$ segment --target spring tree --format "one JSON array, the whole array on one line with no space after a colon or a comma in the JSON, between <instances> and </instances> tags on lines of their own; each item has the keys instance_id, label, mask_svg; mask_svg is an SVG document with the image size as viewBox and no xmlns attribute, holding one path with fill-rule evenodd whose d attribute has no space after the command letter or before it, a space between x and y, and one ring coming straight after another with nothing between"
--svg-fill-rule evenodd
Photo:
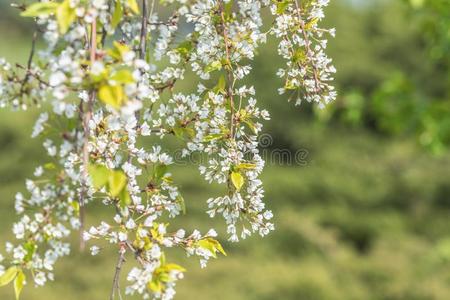
<instances>
[{"instance_id":1,"label":"spring tree","mask_svg":"<svg viewBox=\"0 0 450 300\"><path fill-rule=\"evenodd\" d=\"M286 60L277 73L285 83L278 91L299 104L303 100L323 106L337 97L331 82L335 70L325 52L328 35L334 36L334 29L319 28L328 0L161 0L157 3L153 0L46 0L27 4L15 4L22 16L35 20L35 32L27 65L12 64L0 59L0 106L18 110L33 106L43 110L34 126L32 137L42 137L49 160L36 168L32 178L26 181L27 194L16 194L15 207L19 220L12 226L16 241L6 243L5 256L0 256L0 286L12 284L18 299L23 286L30 283L40 287L53 278L54 263L69 252L68 237L72 231L79 231L81 248L88 242L93 256L106 246L117 249L117 266L111 266L112 288L111 299L120 294L119 277L126 257L134 264L127 276L126 294L139 294L145 299L173 299L175 282L183 277L184 268L166 258L165 249L176 248L198 258L203 268L211 258L225 253L215 230L186 232L183 228L172 228L164 220L184 213L184 200L180 188L172 178L171 169L174 159L165 149L164 140L174 138L182 142L182 157L201 152L208 158L198 169L207 182L223 184L227 193L206 200L209 217L221 216L225 221L229 241L236 242L254 233L264 236L274 229L271 211L265 208L262 183L259 177L265 163L258 151L258 136L262 127L261 121L269 119L269 113L257 106L254 87L244 85L245 78L251 71L251 62L260 46L270 37L278 42L278 53ZM110 220L99 220L98 226L85 228L85 215L90 204L99 201L114 214ZM189 94L177 88L184 81L195 88ZM142 146L142 142L153 137L152 147Z\"/></svg>"}]
</instances>

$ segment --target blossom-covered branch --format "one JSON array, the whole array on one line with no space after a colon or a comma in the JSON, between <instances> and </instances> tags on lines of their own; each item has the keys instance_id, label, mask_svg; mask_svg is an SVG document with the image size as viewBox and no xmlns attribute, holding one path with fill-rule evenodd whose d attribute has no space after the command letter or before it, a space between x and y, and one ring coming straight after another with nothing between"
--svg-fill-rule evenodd
<instances>
[{"instance_id":1,"label":"blossom-covered branch","mask_svg":"<svg viewBox=\"0 0 450 300\"><path fill-rule=\"evenodd\" d=\"M207 212L211 217L222 216L225 220L229 241L236 242L254 233L264 236L274 229L272 214L263 201L264 192L260 178L265 163L258 151L258 136L262 129L262 122L269 119L269 112L258 107L254 87L244 85L245 78L252 70L252 61L258 48L272 35L279 40L278 52L288 61L278 74L286 80L281 92L292 91L301 99L325 105L337 96L330 82L335 71L325 54L326 42L324 35L335 31L318 27L328 0L286 0L273 2L256 0L167 0L156 3L152 0L47 0L21 7L23 16L34 18L40 34L35 36L27 67L14 66L0 59L0 106L21 109L34 106L51 109L40 114L33 130L32 137L43 137L49 160L37 168L32 179L27 180L27 196L16 194L16 210L21 219L12 227L17 243L8 243L6 248L7 258L0 260L0 286L14 281L17 296L28 280L40 285L53 278L53 266L57 259L69 253L68 237L72 230L80 230L82 237L82 248L87 241L94 256L107 246L118 250L117 266L111 266L112 282L111 299L121 295L119 281L122 265L134 260L134 266L127 276L126 294L140 294L145 299L173 299L175 282L183 277L184 268L169 261L165 254L166 248L178 248L189 256L197 256L202 267L219 253L225 255L214 228L203 234L196 230L188 234L183 228L173 229L163 220L183 214L185 205L182 190L173 180L173 159L164 148L164 139L177 139L183 142L182 155L186 156L200 152L207 156L207 163L198 168L208 183L215 182L226 186L226 193L207 198ZM84 215L93 201L102 201L113 217L85 230ZM178 92L177 85L186 80L195 88L190 92ZM173 12L164 20L157 14L157 6L165 6ZM140 146L153 137L157 137L162 141L149 147ZM42 49L35 49L35 38L42 38L47 46ZM275 18L263 20L262 14L265 9L273 13ZM185 72L190 69L196 75L185 79ZM264 20L271 27L263 31Z\"/></svg>"}]
</instances>

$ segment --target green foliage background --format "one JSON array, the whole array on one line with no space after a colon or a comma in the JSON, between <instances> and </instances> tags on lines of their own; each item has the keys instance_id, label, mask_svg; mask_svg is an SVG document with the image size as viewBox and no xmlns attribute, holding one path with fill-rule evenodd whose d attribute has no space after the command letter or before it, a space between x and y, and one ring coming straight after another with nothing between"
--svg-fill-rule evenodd
<instances>
[{"instance_id":1,"label":"green foliage background","mask_svg":"<svg viewBox=\"0 0 450 300\"><path fill-rule=\"evenodd\" d=\"M299 149L307 149L306 165L290 165L270 160L263 176L268 204L274 211L277 230L265 239L254 237L239 244L224 243L228 256L211 262L206 270L201 270L197 262L187 259L175 251L170 253L171 259L188 268L187 276L178 286L178 299L257 300L285 299L290 300L413 300L450 299L450 154L448 148L450 141L450 77L449 72L450 8L447 0L379 1L354 1L334 0L329 10L326 22L337 28L338 37L330 43L330 56L334 57L339 72L337 78L340 99L323 112L305 105L297 109L276 94L276 87L281 84L275 76L278 60L274 46L263 49L255 63L255 74L252 80L263 106L271 111L273 120L266 124L266 132L272 135L274 144L264 150L270 155L270 150L283 149L293 154ZM32 173L35 167L46 160L39 140L29 140L36 113L33 109L27 112L0 111L0 245L11 237L10 228L15 219L13 211L14 192L24 190L24 179ZM74 248L70 257L58 264L55 281L44 288L33 289L29 286L23 293L23 299L66 299L106 299L111 285L115 256L112 251L106 251L95 257L78 252L74 237ZM210 220L204 212L206 205L205 200L218 189L203 182L195 167L177 166L173 173L183 187L188 213L173 224L204 230L221 221ZM1 1L0 6L0 56L25 62L30 42L30 24L16 18L17 12L7 6L9 1ZM88 221L93 224L102 216L108 216L99 202L89 213ZM0 299L13 299L12 287L0 288Z\"/></svg>"}]
</instances>

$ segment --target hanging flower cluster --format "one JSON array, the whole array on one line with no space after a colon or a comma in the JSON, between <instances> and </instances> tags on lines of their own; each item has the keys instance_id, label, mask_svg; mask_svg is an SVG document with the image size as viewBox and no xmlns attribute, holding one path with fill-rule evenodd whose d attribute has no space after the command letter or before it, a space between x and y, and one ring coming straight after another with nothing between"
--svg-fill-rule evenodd
<instances>
[{"instance_id":1,"label":"hanging flower cluster","mask_svg":"<svg viewBox=\"0 0 450 300\"><path fill-rule=\"evenodd\" d=\"M174 182L171 171L174 159L164 148L164 139L178 139L183 142L182 155L186 157L200 152L208 158L198 169L207 182L223 184L227 190L226 194L207 199L207 213L212 217L219 215L225 219L229 241L236 242L254 233L264 236L274 229L271 211L266 209L263 199L264 191L259 176L265 164L258 151L258 136L262 128L261 121L269 119L269 112L258 108L254 88L242 83L251 70L251 62L259 45L265 43L268 35L275 35L279 40L279 53L288 61L278 74L287 80L281 92L292 90L302 99L324 105L337 96L330 82L334 70L324 52L326 44L325 34L335 32L317 27L328 0L286 0L273 2L254 0L164 0L159 3L149 0L47 0L26 6L18 5L24 17L35 18L37 28L27 66L14 66L0 59L0 106L23 110L32 105L46 108L36 122L31 136L43 138L49 161L36 168L33 178L26 181L27 195L17 194L15 208L21 219L12 227L17 243L6 243L6 258L0 257L0 286L13 282L17 297L26 282L33 281L38 287L53 279L53 267L57 259L69 253L67 239L72 229L81 231L81 245L92 243L90 250L94 256L108 244L118 249L111 299L120 292L118 284L121 268L128 253L135 258L136 264L126 277L129 283L125 290L126 294L140 294L145 299L173 299L175 282L183 277L184 268L166 260L165 248L178 247L189 256L197 256L203 268L209 259L225 253L213 228L205 233L170 228L162 219L184 213L184 199L179 186ZM112 213L112 218L90 228L85 228L84 219L87 207L94 201L101 201ZM184 82L187 70L196 74L188 79L194 90L188 93L179 91L177 83ZM276 15L268 31L262 31L264 8ZM45 40L46 48L37 50L35 46L37 37ZM165 6L170 15L157 14L157 6ZM143 146L147 140L154 143L150 148Z\"/></svg>"}]
</instances>

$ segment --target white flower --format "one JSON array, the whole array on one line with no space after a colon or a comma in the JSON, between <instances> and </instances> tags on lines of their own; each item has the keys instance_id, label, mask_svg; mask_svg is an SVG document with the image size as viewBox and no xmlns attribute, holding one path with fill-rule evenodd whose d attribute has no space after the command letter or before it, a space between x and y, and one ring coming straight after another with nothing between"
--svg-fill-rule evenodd
<instances>
[{"instance_id":1,"label":"white flower","mask_svg":"<svg viewBox=\"0 0 450 300\"><path fill-rule=\"evenodd\" d=\"M130 230L135 228L136 226L136 224L132 218L130 218L126 223L125 225L127 229L131 229Z\"/></svg>"},{"instance_id":2,"label":"white flower","mask_svg":"<svg viewBox=\"0 0 450 300\"><path fill-rule=\"evenodd\" d=\"M66 75L62 72L61 71L57 71L57 72L51 74L49 80L50 87L51 86L55 87L61 84L67 79Z\"/></svg>"},{"instance_id":3,"label":"white flower","mask_svg":"<svg viewBox=\"0 0 450 300\"><path fill-rule=\"evenodd\" d=\"M43 174L43 168L44 167L40 166L36 168L34 172L34 176L39 177Z\"/></svg>"},{"instance_id":4,"label":"white flower","mask_svg":"<svg viewBox=\"0 0 450 300\"><path fill-rule=\"evenodd\" d=\"M48 119L48 113L44 112L45 113L41 113L39 117L34 126L32 135L31 135L33 138L38 136L44 129L43 123L44 124Z\"/></svg>"},{"instance_id":5,"label":"white flower","mask_svg":"<svg viewBox=\"0 0 450 300\"><path fill-rule=\"evenodd\" d=\"M97 246L93 246L90 248L91 254L91 255L95 256L100 252L100 248Z\"/></svg>"},{"instance_id":6,"label":"white flower","mask_svg":"<svg viewBox=\"0 0 450 300\"><path fill-rule=\"evenodd\" d=\"M45 275L45 273L41 272L37 272L34 276L34 281L37 286L42 286L46 283L47 279Z\"/></svg>"},{"instance_id":7,"label":"white flower","mask_svg":"<svg viewBox=\"0 0 450 300\"><path fill-rule=\"evenodd\" d=\"M127 241L127 239L128 237L126 232L119 232L118 237L121 242Z\"/></svg>"}]
</instances>

